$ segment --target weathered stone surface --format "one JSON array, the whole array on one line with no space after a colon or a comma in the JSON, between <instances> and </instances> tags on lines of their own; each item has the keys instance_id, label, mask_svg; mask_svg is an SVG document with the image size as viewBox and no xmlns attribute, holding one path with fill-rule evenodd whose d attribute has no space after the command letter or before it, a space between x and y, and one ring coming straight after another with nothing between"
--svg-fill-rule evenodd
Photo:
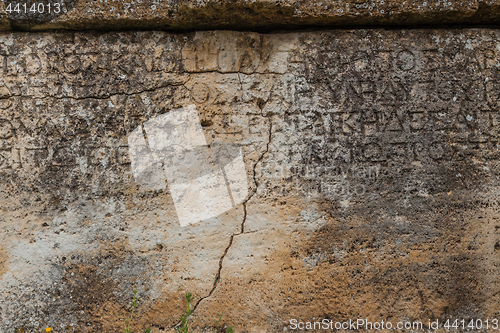
<instances>
[{"instance_id":1,"label":"weathered stone surface","mask_svg":"<svg viewBox=\"0 0 500 333\"><path fill-rule=\"evenodd\" d=\"M0 332L37 332L46 326L83 332L118 332L130 308L132 285L138 285L141 301L136 312L134 331L151 326L154 333L170 330L182 313L184 292L193 292L197 306L191 322L196 330L210 327L224 311L223 322L241 332L282 331L291 319L313 320L327 318L336 321L359 318L398 321L458 318L492 318L500 312L498 288L500 243L498 206L499 176L500 33L495 30L367 30L269 34L214 31L177 35L162 32L1 34L0 39L0 275ZM190 104L196 104L207 142L234 142L242 146L250 190L244 204L215 218L181 229L168 191L140 191L131 174L126 135L150 118Z\"/></svg>"},{"instance_id":2,"label":"weathered stone surface","mask_svg":"<svg viewBox=\"0 0 500 333\"><path fill-rule=\"evenodd\" d=\"M11 0L4 0L5 10L0 13L6 13L8 18L0 29L31 30L63 29L82 30L98 29L103 30L142 29L177 30L237 29L253 30L284 29L313 26L336 26L399 25L456 24L498 24L500 17L500 0L471 1L457 0L425 0L412 1L386 0L382 1L350 0L300 1L296 0L266 1L261 0L209 1L182 0L176 1L70 0L29 0L25 1ZM34 3L37 7L31 10ZM39 4L45 5L38 9Z\"/></svg>"}]
</instances>

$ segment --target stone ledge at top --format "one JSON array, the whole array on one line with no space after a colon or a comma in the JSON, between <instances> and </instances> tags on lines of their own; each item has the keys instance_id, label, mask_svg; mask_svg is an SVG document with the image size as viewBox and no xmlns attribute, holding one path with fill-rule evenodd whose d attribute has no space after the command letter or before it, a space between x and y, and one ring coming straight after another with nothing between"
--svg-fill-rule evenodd
<instances>
[{"instance_id":1,"label":"stone ledge at top","mask_svg":"<svg viewBox=\"0 0 500 333\"><path fill-rule=\"evenodd\" d=\"M230 1L212 0L127 0L1 0L0 5L0 31L34 31L59 29L80 30L108 30L152 29L178 31L222 29L251 30L292 29L307 27L416 26L451 24L456 25L472 25L483 24L494 25L500 22L500 0L479 1L475 0L419 0L415 1L387 0L318 0L234 0ZM32 14L7 13L6 9L10 4L25 3L41 3L64 3L64 10L57 14Z\"/></svg>"}]
</instances>

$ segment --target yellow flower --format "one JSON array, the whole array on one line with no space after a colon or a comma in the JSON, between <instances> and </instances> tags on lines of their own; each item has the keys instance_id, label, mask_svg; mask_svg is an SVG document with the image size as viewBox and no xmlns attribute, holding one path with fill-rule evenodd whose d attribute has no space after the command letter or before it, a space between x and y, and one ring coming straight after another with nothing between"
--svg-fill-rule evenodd
<instances>
[{"instance_id":1,"label":"yellow flower","mask_svg":"<svg viewBox=\"0 0 500 333\"><path fill-rule=\"evenodd\" d=\"M46 332L51 332L51 327L47 327L46 330Z\"/></svg>"}]
</instances>

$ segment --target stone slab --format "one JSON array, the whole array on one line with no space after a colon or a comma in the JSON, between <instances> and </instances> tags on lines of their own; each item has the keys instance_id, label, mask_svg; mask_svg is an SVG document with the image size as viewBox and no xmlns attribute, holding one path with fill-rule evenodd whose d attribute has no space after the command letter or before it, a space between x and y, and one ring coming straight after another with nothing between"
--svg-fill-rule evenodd
<instances>
[{"instance_id":1,"label":"stone slab","mask_svg":"<svg viewBox=\"0 0 500 333\"><path fill-rule=\"evenodd\" d=\"M34 332L48 327L83 332L118 332L130 310L134 284L141 299L135 313L134 330L152 327L154 333L172 330L182 313L184 292L193 292L197 306L191 320L196 332L211 327L223 312L223 324L234 326L237 332L275 332L290 328L290 319L343 321L360 318L388 321L495 318L499 311L499 225L500 33L493 29L425 30L371 30L367 29L272 34L214 31L179 34L160 32L87 33L2 33L0 41L0 332ZM147 121L188 105L195 105L207 144L232 143L241 146L249 189L244 203L214 218L181 228L169 189L142 190L133 178L127 136Z\"/></svg>"},{"instance_id":2,"label":"stone slab","mask_svg":"<svg viewBox=\"0 0 500 333\"><path fill-rule=\"evenodd\" d=\"M112 0L107 1L95 0L29 0L25 1L5 0L2 4L1 30L52 30L56 29L87 30L118 30L141 29L172 30L201 30L218 29L257 30L290 29L304 27L400 26L421 25L441 25L445 24L464 25L490 24L497 25L500 21L500 1L496 0L451 0L447 1L435 0L402 1L398 0L371 1L361 0L349 0L301 1L295 0L267 1L263 0L251 1L246 0L224 1L217 0L205 1L184 0L176 1L134 1Z\"/></svg>"}]
</instances>

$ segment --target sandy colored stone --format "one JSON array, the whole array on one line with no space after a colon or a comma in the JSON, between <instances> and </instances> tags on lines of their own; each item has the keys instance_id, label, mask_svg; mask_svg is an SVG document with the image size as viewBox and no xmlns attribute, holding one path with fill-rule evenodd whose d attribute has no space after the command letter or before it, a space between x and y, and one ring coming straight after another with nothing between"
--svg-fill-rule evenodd
<instances>
[{"instance_id":1,"label":"sandy colored stone","mask_svg":"<svg viewBox=\"0 0 500 333\"><path fill-rule=\"evenodd\" d=\"M498 288L500 246L498 204L499 173L500 35L496 29L434 30L372 30L366 29L272 34L217 31L176 34L161 32L85 33L3 33L0 37L0 298L0 332L26 332L69 327L76 332L117 332L123 328L121 320L129 314L134 284L141 299L135 314L134 331L172 332L185 306L184 293L194 293L196 308L190 322L196 332L209 330L223 312L222 324L233 326L236 332L282 332L291 319L341 321L360 318L397 321L493 318L500 312ZM242 148L250 192L244 203L214 218L181 229L169 190L140 190L131 172L127 136L147 120L192 103L196 106L207 143L233 142Z\"/></svg>"},{"instance_id":2,"label":"sandy colored stone","mask_svg":"<svg viewBox=\"0 0 500 333\"><path fill-rule=\"evenodd\" d=\"M250 1L246 0L226 1L215 0L209 1L195 1L191 0L169 1L78 0L54 1L45 0L17 2L13 0L5 0L5 7L11 11L0 11L7 14L0 29L5 30L46 30L50 29L95 30L153 29L164 30L197 30L220 29L268 30L306 27L391 26L462 24L497 24L500 17L499 0L482 1L476 0L469 1L459 0L442 1L436 0L403 1L397 0L373 1L357 0L335 1L337 0L311 1L285 0L281 1ZM38 7L41 2L46 8L43 13L29 11L35 2ZM49 3L54 8L51 13L47 12ZM22 5L20 11L15 11L17 3ZM28 9L23 8L25 2Z\"/></svg>"}]
</instances>

